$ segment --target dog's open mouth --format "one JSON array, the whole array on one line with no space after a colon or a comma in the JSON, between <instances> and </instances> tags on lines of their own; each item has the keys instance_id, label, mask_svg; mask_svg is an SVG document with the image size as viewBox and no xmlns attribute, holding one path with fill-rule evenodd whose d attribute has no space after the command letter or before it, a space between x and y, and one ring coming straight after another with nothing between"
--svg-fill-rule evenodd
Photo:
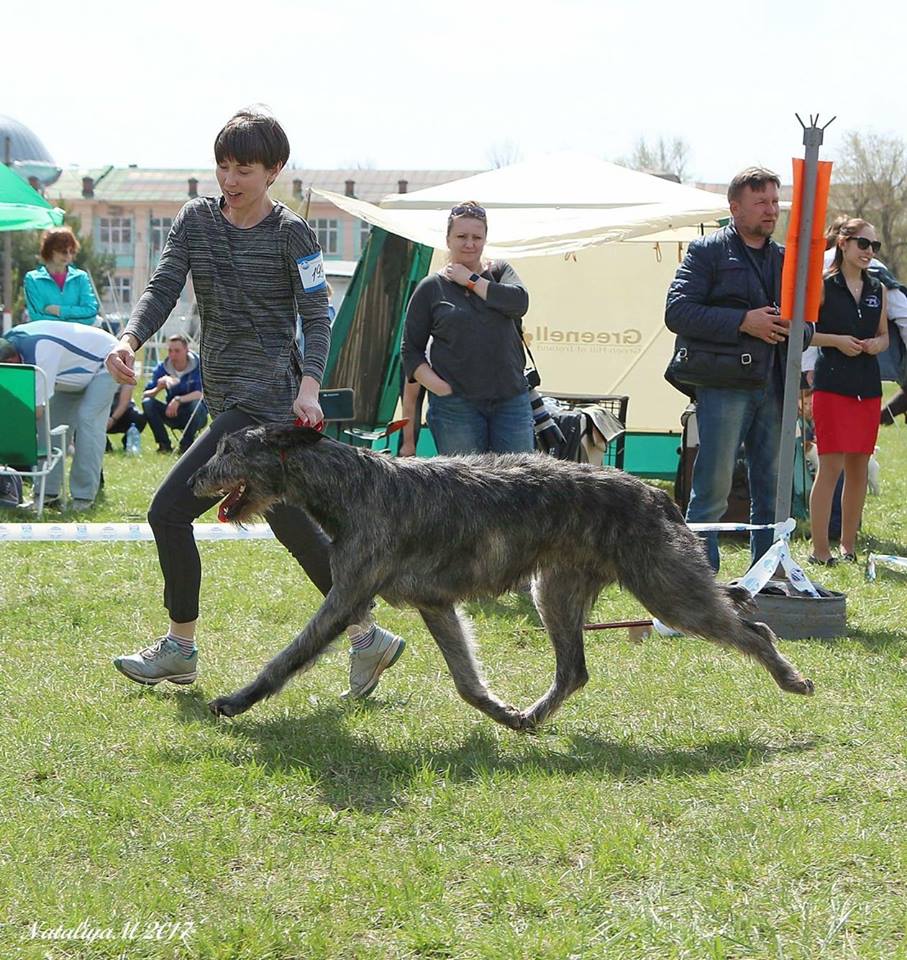
<instances>
[{"instance_id":1,"label":"dog's open mouth","mask_svg":"<svg viewBox=\"0 0 907 960\"><path fill-rule=\"evenodd\" d=\"M232 522L241 511L241 507L244 501L244 497L246 490L246 483L242 480L238 486L228 493L221 502L218 509L218 520L223 523Z\"/></svg>"}]
</instances>

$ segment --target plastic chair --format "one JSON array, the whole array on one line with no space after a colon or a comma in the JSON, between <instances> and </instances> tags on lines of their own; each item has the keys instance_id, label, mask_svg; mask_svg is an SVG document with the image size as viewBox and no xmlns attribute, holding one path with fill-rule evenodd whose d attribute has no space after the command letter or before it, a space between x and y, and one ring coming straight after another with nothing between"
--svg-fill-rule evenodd
<instances>
[{"instance_id":1,"label":"plastic chair","mask_svg":"<svg viewBox=\"0 0 907 960\"><path fill-rule=\"evenodd\" d=\"M36 380L40 377L43 384L42 396L47 397L47 375L40 367L24 364L0 364L0 416L4 425L0 435L0 464L16 464L17 466L0 466L0 472L33 478L37 517L42 515L44 506L46 479L58 463L62 463L61 504L66 507L65 458L68 424L50 428L50 399L46 400L43 415L39 420L36 410Z\"/></svg>"}]
</instances>

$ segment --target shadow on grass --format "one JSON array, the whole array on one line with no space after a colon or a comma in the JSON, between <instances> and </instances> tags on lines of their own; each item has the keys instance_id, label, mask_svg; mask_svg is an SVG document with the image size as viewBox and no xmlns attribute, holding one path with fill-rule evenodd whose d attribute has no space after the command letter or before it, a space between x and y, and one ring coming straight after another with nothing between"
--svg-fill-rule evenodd
<instances>
[{"instance_id":1,"label":"shadow on grass","mask_svg":"<svg viewBox=\"0 0 907 960\"><path fill-rule=\"evenodd\" d=\"M871 536L865 538L866 551L897 556L907 556L907 546L901 543Z\"/></svg>"},{"instance_id":2,"label":"shadow on grass","mask_svg":"<svg viewBox=\"0 0 907 960\"><path fill-rule=\"evenodd\" d=\"M527 621L527 625L541 627L541 621L531 597L528 593L519 592L505 595L501 597L468 602L464 606L465 612L472 618L480 616L495 616L509 618L518 617Z\"/></svg>"},{"instance_id":3,"label":"shadow on grass","mask_svg":"<svg viewBox=\"0 0 907 960\"><path fill-rule=\"evenodd\" d=\"M303 716L280 717L257 722L251 717L221 722L220 730L236 740L237 752L224 751L223 742L211 748L212 756L242 766L252 762L271 772L284 774L303 769L315 783L324 803L334 809L353 809L369 813L405 803L414 781L422 782L426 770L434 771L444 781L469 782L500 773L565 776L592 772L615 781L632 782L699 775L761 765L777 756L815 749L815 739L777 747L742 734L727 734L700 745L665 747L630 743L586 733L558 737L556 749L547 735L506 734L502 737L496 727L474 727L451 742L440 744L426 741L388 748L365 732L349 730L347 721L351 711L381 711L381 701L325 706ZM208 712L200 693L173 697L184 719L195 722ZM198 758L169 749L161 755L166 762L183 763ZM556 734L555 724L547 730Z\"/></svg>"},{"instance_id":4,"label":"shadow on grass","mask_svg":"<svg viewBox=\"0 0 907 960\"><path fill-rule=\"evenodd\" d=\"M846 637L842 638L825 639L815 638L807 642L823 644L831 648L843 642L856 641L869 650L876 652L883 652L888 655L907 655L907 633L889 630L880 630L866 631L854 627L848 629Z\"/></svg>"}]
</instances>

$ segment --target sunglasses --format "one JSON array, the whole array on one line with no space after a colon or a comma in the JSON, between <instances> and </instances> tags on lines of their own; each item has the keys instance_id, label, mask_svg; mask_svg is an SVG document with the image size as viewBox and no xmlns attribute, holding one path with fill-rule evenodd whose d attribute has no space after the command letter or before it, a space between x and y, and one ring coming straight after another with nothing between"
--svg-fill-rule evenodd
<instances>
[{"instance_id":1,"label":"sunglasses","mask_svg":"<svg viewBox=\"0 0 907 960\"><path fill-rule=\"evenodd\" d=\"M466 204L462 204L453 207L450 212L451 217L467 216L479 219L486 219L486 211L481 206Z\"/></svg>"},{"instance_id":2,"label":"sunglasses","mask_svg":"<svg viewBox=\"0 0 907 960\"><path fill-rule=\"evenodd\" d=\"M881 242L877 240L871 242L868 238L862 237L849 237L846 239L855 241L860 250L866 250L872 248L873 253L878 253L881 248Z\"/></svg>"}]
</instances>

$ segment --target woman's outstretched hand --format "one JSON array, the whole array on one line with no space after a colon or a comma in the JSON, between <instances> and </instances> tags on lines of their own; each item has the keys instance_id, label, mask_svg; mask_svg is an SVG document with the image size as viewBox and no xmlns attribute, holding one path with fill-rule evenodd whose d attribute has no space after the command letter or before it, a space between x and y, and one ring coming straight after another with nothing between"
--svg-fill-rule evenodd
<instances>
[{"instance_id":1,"label":"woman's outstretched hand","mask_svg":"<svg viewBox=\"0 0 907 960\"><path fill-rule=\"evenodd\" d=\"M117 383L135 385L136 381L135 370L135 354L130 344L126 340L121 340L116 347L109 352L105 360L105 367Z\"/></svg>"}]
</instances>

